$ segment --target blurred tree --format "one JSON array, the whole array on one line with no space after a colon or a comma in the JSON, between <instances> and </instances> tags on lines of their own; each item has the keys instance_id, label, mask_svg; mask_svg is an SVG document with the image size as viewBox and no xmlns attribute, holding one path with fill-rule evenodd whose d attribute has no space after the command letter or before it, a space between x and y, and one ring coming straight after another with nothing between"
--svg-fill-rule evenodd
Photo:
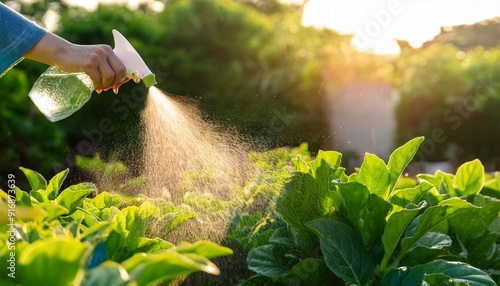
<instances>
[{"instance_id":1,"label":"blurred tree","mask_svg":"<svg viewBox=\"0 0 500 286\"><path fill-rule=\"evenodd\" d=\"M187 95L199 98L200 105L210 116L237 126L243 133L265 138L275 146L285 144L296 145L302 141L312 142L312 149L317 149L322 142L326 123L323 118L323 97L320 58L315 56L320 34L316 30L302 27L300 23L300 15L293 12L279 12L276 17L268 17L269 10L263 12L247 4L242 5L234 1L218 1L208 0L186 1L171 1L160 17L160 23L166 30L160 45L166 49L165 57L158 62L162 68L171 72L167 80L168 91L177 94Z\"/></svg>"},{"instance_id":2,"label":"blurred tree","mask_svg":"<svg viewBox=\"0 0 500 286\"><path fill-rule=\"evenodd\" d=\"M457 49L465 51L473 49L478 46L481 46L485 49L498 47L500 43L500 17L497 17L469 25L462 25L446 27L442 27L440 33L431 40L423 44L423 47L427 47L437 43L448 43L454 45Z\"/></svg>"},{"instance_id":3,"label":"blurred tree","mask_svg":"<svg viewBox=\"0 0 500 286\"><path fill-rule=\"evenodd\" d=\"M481 48L477 48L468 52L464 52L449 44L436 44L420 49L405 48L395 64L393 84L398 87L400 94L400 99L396 109L398 142L401 143L418 135L425 135L428 140L428 149L424 153L426 160L433 161L450 159L455 160L459 163L472 158L478 158L493 165L499 163L500 153L497 143L500 138L499 116L497 111L500 107L500 53L500 49L485 50Z\"/></svg>"},{"instance_id":4,"label":"blurred tree","mask_svg":"<svg viewBox=\"0 0 500 286\"><path fill-rule=\"evenodd\" d=\"M0 150L2 150L0 158L0 186L6 186L6 179L8 174L13 174L17 177L22 178L21 173L17 168L21 166L54 174L59 166L58 162L65 159L66 153L65 135L57 128L54 128L53 124L44 118L38 111L27 95L29 90L30 85L25 72L17 68L13 68L0 79L0 88L1 92L0 101ZM23 182L20 179L18 183L21 187Z\"/></svg>"},{"instance_id":5,"label":"blurred tree","mask_svg":"<svg viewBox=\"0 0 500 286\"><path fill-rule=\"evenodd\" d=\"M132 11L123 6L101 5L94 12L67 5L62 1L37 1L11 1L23 12L40 21L50 8L57 11L60 17L55 33L75 43L82 44L105 43L113 45L111 30L118 29L133 44L157 77L159 87L174 94L196 98L208 120L212 120L226 127L236 127L242 134L264 139L269 147L284 145L294 146L306 140L313 151L320 148L327 131L324 87L326 74L342 74L340 70L332 73L333 68L346 60L344 50L349 50L348 38L340 36L332 31L302 27L301 22L301 6L287 6L275 0L248 1L244 0L173 0L166 2L163 12L152 11L147 5ZM89 155L98 151L105 159L117 152L124 152L124 156L116 158L127 162L134 161L133 150L140 150L139 117L147 92L143 86L129 83L121 88L118 97L109 91L99 95L95 94L82 109L69 118L57 123L50 123L40 116L41 125L47 124L45 141L59 144L58 150L44 149L49 154L59 157L58 168L74 165L74 154ZM27 101L26 105L16 104L17 108L38 114L27 100L27 91L47 66L29 61L25 61L18 66L24 71L25 78L17 92ZM45 172L45 167L30 166L20 159L19 164ZM61 156L60 152L69 152L69 156ZM32 156L36 160L42 160L42 156ZM27 134L29 139L37 136ZM40 149L45 143L40 141Z\"/></svg>"}]
</instances>

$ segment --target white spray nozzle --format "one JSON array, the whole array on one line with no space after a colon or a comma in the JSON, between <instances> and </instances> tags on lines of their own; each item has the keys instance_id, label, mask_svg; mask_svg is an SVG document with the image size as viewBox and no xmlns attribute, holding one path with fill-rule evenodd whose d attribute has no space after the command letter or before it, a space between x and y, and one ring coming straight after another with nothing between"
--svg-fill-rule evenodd
<instances>
[{"instance_id":1,"label":"white spray nozzle","mask_svg":"<svg viewBox=\"0 0 500 286\"><path fill-rule=\"evenodd\" d=\"M144 61L130 43L121 33L114 29L112 31L114 39L115 47L113 51L116 55L122 62L125 66L127 71L127 76L130 77L137 83L142 79L147 88L156 84L154 75L147 66Z\"/></svg>"}]
</instances>

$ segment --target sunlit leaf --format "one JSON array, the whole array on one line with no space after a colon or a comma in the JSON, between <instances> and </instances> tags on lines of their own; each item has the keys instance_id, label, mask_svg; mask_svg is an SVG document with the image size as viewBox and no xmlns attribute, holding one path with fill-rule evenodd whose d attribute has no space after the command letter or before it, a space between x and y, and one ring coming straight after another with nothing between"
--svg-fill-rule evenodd
<instances>
[{"instance_id":1,"label":"sunlit leaf","mask_svg":"<svg viewBox=\"0 0 500 286\"><path fill-rule=\"evenodd\" d=\"M76 208L85 197L90 194L96 192L96 186L91 183L82 183L74 185L67 188L61 192L59 196L55 199L56 203L68 209L70 213L75 212Z\"/></svg>"},{"instance_id":2,"label":"sunlit leaf","mask_svg":"<svg viewBox=\"0 0 500 286\"><path fill-rule=\"evenodd\" d=\"M19 169L25 174L32 189L36 191L40 189L45 190L47 187L47 182L45 178L42 175L35 171L28 169L29 168L20 167Z\"/></svg>"},{"instance_id":3,"label":"sunlit leaf","mask_svg":"<svg viewBox=\"0 0 500 286\"><path fill-rule=\"evenodd\" d=\"M422 209L427 205L424 201L423 203L418 206L414 206L413 208L406 208L397 212L393 213L389 218L382 237L382 242L384 246L384 254L383 259L381 263L381 269L384 269L389 261L392 257L395 252L396 248L403 237L405 231L408 226L419 213L421 209Z\"/></svg>"},{"instance_id":4,"label":"sunlit leaf","mask_svg":"<svg viewBox=\"0 0 500 286\"><path fill-rule=\"evenodd\" d=\"M57 174L52 178L50 180L48 184L46 189L47 193L47 199L50 200L55 200L58 195L60 189L69 171L69 169L65 169Z\"/></svg>"},{"instance_id":5,"label":"sunlit leaf","mask_svg":"<svg viewBox=\"0 0 500 286\"><path fill-rule=\"evenodd\" d=\"M395 150L390 156L387 166L391 175L390 191L392 191L402 173L406 167L413 158L417 152L420 145L424 140L424 137L416 137Z\"/></svg>"},{"instance_id":6,"label":"sunlit leaf","mask_svg":"<svg viewBox=\"0 0 500 286\"><path fill-rule=\"evenodd\" d=\"M473 195L477 193L482 189L484 182L485 175L484 172L484 167L478 159L472 161L464 163L458 169L455 176L455 182L457 186L463 195Z\"/></svg>"},{"instance_id":7,"label":"sunlit leaf","mask_svg":"<svg viewBox=\"0 0 500 286\"><path fill-rule=\"evenodd\" d=\"M52 285L57 286L78 285L83 277L83 269L81 265L81 259L87 250L87 246L79 241L67 238L52 238L54 239L39 240L26 247L19 256L18 266L19 270L19 278L22 285Z\"/></svg>"},{"instance_id":8,"label":"sunlit leaf","mask_svg":"<svg viewBox=\"0 0 500 286\"><path fill-rule=\"evenodd\" d=\"M363 184L367 187L370 192L384 199L388 199L389 189L391 182L391 176L389 171L384 161L379 158L374 154L366 153L364 160L361 166L357 180L358 182Z\"/></svg>"},{"instance_id":9,"label":"sunlit leaf","mask_svg":"<svg viewBox=\"0 0 500 286\"><path fill-rule=\"evenodd\" d=\"M449 281L453 283L466 283L470 286L495 286L496 284L489 275L482 271L465 263L441 260L436 260L425 264L416 266L411 269L406 277L402 280L402 285L412 286L413 285L417 286L423 285L423 282L426 281L426 276L434 274L439 274L444 275L449 278Z\"/></svg>"}]
</instances>

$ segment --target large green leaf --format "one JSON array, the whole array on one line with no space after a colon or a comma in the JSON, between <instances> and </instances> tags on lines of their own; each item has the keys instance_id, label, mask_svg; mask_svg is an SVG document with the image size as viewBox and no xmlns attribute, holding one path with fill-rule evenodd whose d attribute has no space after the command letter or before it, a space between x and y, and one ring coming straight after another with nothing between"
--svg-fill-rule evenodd
<instances>
[{"instance_id":1,"label":"large green leaf","mask_svg":"<svg viewBox=\"0 0 500 286\"><path fill-rule=\"evenodd\" d=\"M318 176L323 176L327 173L331 173L337 169L340 166L342 154L338 152L332 151L326 151L320 150L317 155L315 159L307 163L308 169L311 174L318 179Z\"/></svg>"},{"instance_id":2,"label":"large green leaf","mask_svg":"<svg viewBox=\"0 0 500 286\"><path fill-rule=\"evenodd\" d=\"M402 281L401 285L412 286L429 285L429 284L423 284L427 281L431 280L433 275L446 276L446 282L459 283L465 283L465 285L474 286L495 286L496 284L489 275L482 271L465 263L441 260L436 260L425 264L416 266L411 269L406 277ZM433 285L437 284L430 284Z\"/></svg>"},{"instance_id":3,"label":"large green leaf","mask_svg":"<svg viewBox=\"0 0 500 286\"><path fill-rule=\"evenodd\" d=\"M204 257L195 254L185 255L172 251L166 251L161 253L153 255L140 253L136 254L125 261L122 264L125 269L130 275L131 281L136 281L138 285L154 285L159 282L171 280L182 275L186 275L194 272L201 271L211 274L219 275L218 267Z\"/></svg>"},{"instance_id":4,"label":"large green leaf","mask_svg":"<svg viewBox=\"0 0 500 286\"><path fill-rule=\"evenodd\" d=\"M152 239L145 237L140 237L137 239L132 241L128 244L128 248L132 250L137 253L139 252L155 254L170 248L174 248L174 245L160 238L156 238Z\"/></svg>"},{"instance_id":5,"label":"large green leaf","mask_svg":"<svg viewBox=\"0 0 500 286\"><path fill-rule=\"evenodd\" d=\"M96 186L91 183L81 183L79 184L73 185L63 190L60 194L55 200L59 205L63 206L69 210L69 213L73 213L76 209L76 208L85 197L90 194L96 192Z\"/></svg>"},{"instance_id":6,"label":"large green leaf","mask_svg":"<svg viewBox=\"0 0 500 286\"><path fill-rule=\"evenodd\" d=\"M448 235L441 233L432 232L428 232L409 249L409 253L410 252L417 247L423 247L431 249L441 249L445 247L449 247L452 243L451 239Z\"/></svg>"},{"instance_id":7,"label":"large green leaf","mask_svg":"<svg viewBox=\"0 0 500 286\"><path fill-rule=\"evenodd\" d=\"M111 194L107 192L103 192L91 199L89 199L86 201L92 204L100 210L111 207L111 206L120 207L123 202L123 201L122 197L116 194Z\"/></svg>"},{"instance_id":8,"label":"large green leaf","mask_svg":"<svg viewBox=\"0 0 500 286\"><path fill-rule=\"evenodd\" d=\"M438 169L435 173L436 178L440 180L441 182L440 186L438 189L439 193L443 194L447 194L447 198L452 197L457 197L461 196L460 192L455 188L456 183L455 182L455 176L452 174L444 172Z\"/></svg>"},{"instance_id":9,"label":"large green leaf","mask_svg":"<svg viewBox=\"0 0 500 286\"><path fill-rule=\"evenodd\" d=\"M406 167L415 155L420 145L424 141L424 137L418 137L409 141L402 146L398 148L391 154L387 165L390 173L391 177L390 191L392 191L402 173Z\"/></svg>"},{"instance_id":10,"label":"large green leaf","mask_svg":"<svg viewBox=\"0 0 500 286\"><path fill-rule=\"evenodd\" d=\"M165 221L166 225L164 229L164 233L168 233L174 230L188 221L196 217L196 213L186 210L179 209L165 215L163 219Z\"/></svg>"},{"instance_id":11,"label":"large green leaf","mask_svg":"<svg viewBox=\"0 0 500 286\"><path fill-rule=\"evenodd\" d=\"M32 190L36 191L41 189L44 190L47 188L47 182L45 178L42 175L35 171L28 169L29 168L20 167L19 169L24 173L27 178Z\"/></svg>"},{"instance_id":12,"label":"large green leaf","mask_svg":"<svg viewBox=\"0 0 500 286\"><path fill-rule=\"evenodd\" d=\"M356 182L350 182L344 183L337 184L338 190L340 194L342 201L344 207L348 217L355 225L360 224L362 219L366 213L366 205L370 196L370 193L366 186L360 183Z\"/></svg>"},{"instance_id":13,"label":"large green leaf","mask_svg":"<svg viewBox=\"0 0 500 286\"><path fill-rule=\"evenodd\" d=\"M269 244L252 249L248 254L247 259L247 264L249 269L261 275L269 277L279 277L285 275L290 272L294 265L298 263L298 259L285 255L285 254L279 246L273 244Z\"/></svg>"},{"instance_id":14,"label":"large green leaf","mask_svg":"<svg viewBox=\"0 0 500 286\"><path fill-rule=\"evenodd\" d=\"M64 215L65 215L69 214L69 210L66 208L60 205L54 203L50 201L46 202L44 202L37 204L37 206L42 208L46 213L46 215L44 219L45 221L50 222Z\"/></svg>"},{"instance_id":15,"label":"large green leaf","mask_svg":"<svg viewBox=\"0 0 500 286\"><path fill-rule=\"evenodd\" d=\"M412 208L406 208L398 212L393 213L389 218L382 237L382 242L384 246L384 255L381 263L379 267L384 272L387 264L392 257L394 253L408 226L418 214L426 205L425 200L418 206L409 206Z\"/></svg>"},{"instance_id":16,"label":"large green leaf","mask_svg":"<svg viewBox=\"0 0 500 286\"><path fill-rule=\"evenodd\" d=\"M437 206L429 207L421 216L418 224L412 236L401 239L401 251L399 257L400 258L405 255L408 250L419 240L428 232L432 230L442 222L470 208L475 208L472 204L458 198L453 198L443 201Z\"/></svg>"},{"instance_id":17,"label":"large green leaf","mask_svg":"<svg viewBox=\"0 0 500 286\"><path fill-rule=\"evenodd\" d=\"M280 196L277 198L276 209L283 219L296 230L299 236L299 241L306 252L312 253L313 250L312 243L309 238L310 234L309 229L304 225L309 221L323 217L324 214L321 210L322 201L324 197L320 190L320 186L317 180L310 174L306 173L297 172L292 175L290 182L285 185ZM327 192L334 192L329 190Z\"/></svg>"},{"instance_id":18,"label":"large green leaf","mask_svg":"<svg viewBox=\"0 0 500 286\"><path fill-rule=\"evenodd\" d=\"M370 192L384 199L388 198L389 191L389 187L391 184L391 176L387 167L383 160L382 160L375 155L374 154L366 153L357 178L358 182L363 184L367 187Z\"/></svg>"},{"instance_id":19,"label":"large green leaf","mask_svg":"<svg viewBox=\"0 0 500 286\"><path fill-rule=\"evenodd\" d=\"M465 242L472 242L480 238L480 235L489 228L490 224L497 218L500 211L500 200L493 198L484 196L480 194L474 196L473 204L478 208L470 208L460 214L455 216L449 220L451 230L456 234Z\"/></svg>"},{"instance_id":20,"label":"large green leaf","mask_svg":"<svg viewBox=\"0 0 500 286\"><path fill-rule=\"evenodd\" d=\"M360 238L358 233L346 224L335 220L327 219L320 219L309 222L307 225L313 229L320 239L320 247L326 264L335 274L346 282L358 285L363 285L369 281L374 274L375 267Z\"/></svg>"},{"instance_id":21,"label":"large green leaf","mask_svg":"<svg viewBox=\"0 0 500 286\"><path fill-rule=\"evenodd\" d=\"M17 187L15 187L16 199L16 205L19 206L24 206L31 207L32 205L31 199L29 193L26 192L21 190Z\"/></svg>"},{"instance_id":22,"label":"large green leaf","mask_svg":"<svg viewBox=\"0 0 500 286\"><path fill-rule=\"evenodd\" d=\"M87 246L83 243L75 239L57 237L44 240L39 240L28 246L20 254L18 266L19 274L21 285L52 285L56 286L79 285L83 276L83 270L81 260L87 250Z\"/></svg>"},{"instance_id":23,"label":"large green leaf","mask_svg":"<svg viewBox=\"0 0 500 286\"><path fill-rule=\"evenodd\" d=\"M435 187L424 180L423 182L414 187L410 188L395 190L392 194L390 202L395 205L392 210L393 212L399 210L403 209L409 204L417 204L421 202L425 194L431 191Z\"/></svg>"},{"instance_id":24,"label":"large green leaf","mask_svg":"<svg viewBox=\"0 0 500 286\"><path fill-rule=\"evenodd\" d=\"M412 204L416 204L420 203L423 199L424 195L431 191L433 189L435 189L433 185L425 181L414 187L396 190L392 194L390 201L393 205L392 213L400 210L406 208L407 205Z\"/></svg>"},{"instance_id":25,"label":"large green leaf","mask_svg":"<svg viewBox=\"0 0 500 286\"><path fill-rule=\"evenodd\" d=\"M174 248L177 252L182 254L193 253L200 255L209 259L233 254L232 250L226 247L220 245L214 242L206 240L200 240L193 243L184 242Z\"/></svg>"},{"instance_id":26,"label":"large green leaf","mask_svg":"<svg viewBox=\"0 0 500 286\"><path fill-rule=\"evenodd\" d=\"M47 198L50 200L55 200L58 195L60 189L69 171L69 169L65 169L57 174L52 178L50 180L47 186L46 190L47 194Z\"/></svg>"},{"instance_id":27,"label":"large green leaf","mask_svg":"<svg viewBox=\"0 0 500 286\"><path fill-rule=\"evenodd\" d=\"M350 182L337 184L340 195L344 204L347 215L352 222L361 234L364 244L369 247L373 243L375 239L381 235L386 224L386 216L390 211L392 206L382 198L374 194L370 194L366 186L357 182Z\"/></svg>"},{"instance_id":28,"label":"large green leaf","mask_svg":"<svg viewBox=\"0 0 500 286\"><path fill-rule=\"evenodd\" d=\"M478 159L462 164L458 169L455 176L455 182L458 188L463 195L473 195L477 193L482 189L484 182L485 176L484 171L484 167Z\"/></svg>"}]
</instances>

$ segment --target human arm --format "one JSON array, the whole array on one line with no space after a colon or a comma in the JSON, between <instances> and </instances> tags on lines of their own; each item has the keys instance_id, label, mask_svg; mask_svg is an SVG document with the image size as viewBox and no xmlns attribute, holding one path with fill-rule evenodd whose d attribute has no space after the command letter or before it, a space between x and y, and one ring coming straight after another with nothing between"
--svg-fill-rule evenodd
<instances>
[{"instance_id":1,"label":"human arm","mask_svg":"<svg viewBox=\"0 0 500 286\"><path fill-rule=\"evenodd\" d=\"M85 72L92 80L96 90L106 90L114 86L117 92L117 87L127 79L123 79L125 72L125 67L117 57L109 46L105 45L77 45L69 42L56 35L46 31L0 2L0 76L25 57L36 61L55 66L67 72Z\"/></svg>"},{"instance_id":2,"label":"human arm","mask_svg":"<svg viewBox=\"0 0 500 286\"><path fill-rule=\"evenodd\" d=\"M29 52L25 54L26 58L54 66L67 72L85 72L92 80L96 90L107 89L119 84L120 80L124 77L126 70L125 66L117 57L109 45L76 45L52 33L46 33L34 47Z\"/></svg>"}]
</instances>

